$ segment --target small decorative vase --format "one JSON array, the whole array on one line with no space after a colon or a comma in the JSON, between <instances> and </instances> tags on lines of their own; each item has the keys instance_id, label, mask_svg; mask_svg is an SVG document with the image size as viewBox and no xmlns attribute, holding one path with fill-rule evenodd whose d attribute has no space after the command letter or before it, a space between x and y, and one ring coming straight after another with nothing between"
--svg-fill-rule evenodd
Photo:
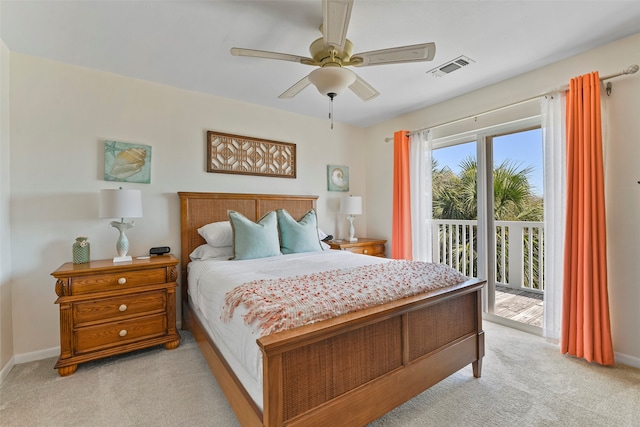
<instances>
[{"instance_id":1,"label":"small decorative vase","mask_svg":"<svg viewBox=\"0 0 640 427\"><path fill-rule=\"evenodd\" d=\"M90 244L87 237L77 237L75 242L73 245L73 264L79 264L88 263L90 260Z\"/></svg>"}]
</instances>

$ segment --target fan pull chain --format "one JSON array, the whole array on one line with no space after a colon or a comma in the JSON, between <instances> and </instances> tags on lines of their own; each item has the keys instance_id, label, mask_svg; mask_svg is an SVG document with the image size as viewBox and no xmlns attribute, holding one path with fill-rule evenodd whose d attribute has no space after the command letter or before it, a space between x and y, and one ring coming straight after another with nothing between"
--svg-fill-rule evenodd
<instances>
[{"instance_id":1,"label":"fan pull chain","mask_svg":"<svg viewBox=\"0 0 640 427\"><path fill-rule=\"evenodd\" d=\"M331 128L333 131L333 100L336 95L336 93L328 93L328 97L330 98L330 105L329 118L331 121Z\"/></svg>"},{"instance_id":2,"label":"fan pull chain","mask_svg":"<svg viewBox=\"0 0 640 427\"><path fill-rule=\"evenodd\" d=\"M329 118L331 121L331 129L333 129L333 98L330 98L330 105Z\"/></svg>"}]
</instances>

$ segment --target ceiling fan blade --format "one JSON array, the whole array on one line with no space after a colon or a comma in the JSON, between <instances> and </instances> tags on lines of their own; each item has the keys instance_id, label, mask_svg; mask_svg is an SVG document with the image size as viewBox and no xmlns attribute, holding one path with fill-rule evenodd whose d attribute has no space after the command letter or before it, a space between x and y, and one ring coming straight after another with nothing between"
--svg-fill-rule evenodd
<instances>
[{"instance_id":1,"label":"ceiling fan blade","mask_svg":"<svg viewBox=\"0 0 640 427\"><path fill-rule=\"evenodd\" d=\"M352 65L357 66L367 66L388 64L412 62L431 61L435 55L435 43L425 43L421 44L384 49L355 54L351 58ZM360 59L363 62L359 63Z\"/></svg>"},{"instance_id":2,"label":"ceiling fan blade","mask_svg":"<svg viewBox=\"0 0 640 427\"><path fill-rule=\"evenodd\" d=\"M354 83L352 83L349 87L354 93L364 101L370 100L378 96L379 92L359 76L356 75L356 79Z\"/></svg>"},{"instance_id":3,"label":"ceiling fan blade","mask_svg":"<svg viewBox=\"0 0 640 427\"><path fill-rule=\"evenodd\" d=\"M325 46L331 45L343 50L346 38L353 4L353 0L323 0L323 20L322 29Z\"/></svg>"},{"instance_id":4,"label":"ceiling fan blade","mask_svg":"<svg viewBox=\"0 0 640 427\"><path fill-rule=\"evenodd\" d=\"M295 55L259 50L239 48L233 47L230 51L232 55L237 56L255 57L268 59L272 59L304 63L309 61L313 62L313 59L306 57Z\"/></svg>"},{"instance_id":5,"label":"ceiling fan blade","mask_svg":"<svg viewBox=\"0 0 640 427\"><path fill-rule=\"evenodd\" d=\"M288 99L292 98L296 95L301 91L311 84L307 75L305 77L296 83L279 96L278 98L283 99Z\"/></svg>"}]
</instances>

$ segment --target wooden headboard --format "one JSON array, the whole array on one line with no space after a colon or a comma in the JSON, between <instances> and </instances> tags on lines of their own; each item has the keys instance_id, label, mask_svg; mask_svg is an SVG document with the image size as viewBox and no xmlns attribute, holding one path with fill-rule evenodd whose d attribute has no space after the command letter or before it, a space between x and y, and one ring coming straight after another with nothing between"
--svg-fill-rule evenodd
<instances>
[{"instance_id":1,"label":"wooden headboard","mask_svg":"<svg viewBox=\"0 0 640 427\"><path fill-rule=\"evenodd\" d=\"M269 211L280 209L286 209L292 216L298 220L311 209L316 207L317 196L287 195L257 194L188 192L179 192L180 202L181 230L181 261L183 298L186 297L187 281L187 266L190 261L189 254L196 248L205 242L196 230L204 225L214 222L228 220L228 210L233 210L239 212L251 220L256 221Z\"/></svg>"}]
</instances>

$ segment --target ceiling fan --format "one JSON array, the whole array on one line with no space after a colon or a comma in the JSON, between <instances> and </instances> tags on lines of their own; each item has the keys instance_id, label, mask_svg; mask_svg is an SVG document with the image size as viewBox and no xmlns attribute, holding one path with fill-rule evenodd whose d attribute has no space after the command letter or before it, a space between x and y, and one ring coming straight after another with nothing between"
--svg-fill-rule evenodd
<instances>
[{"instance_id":1,"label":"ceiling fan","mask_svg":"<svg viewBox=\"0 0 640 427\"><path fill-rule=\"evenodd\" d=\"M323 21L320 29L322 37L312 42L309 49L311 57L235 47L230 50L232 55L291 61L319 67L292 86L278 97L282 99L292 98L312 83L322 95L328 96L331 100L342 93L347 87L363 100L367 102L380 94L377 90L351 70L345 67L350 66L361 67L368 66L432 60L435 54L435 43L425 43L352 54L353 44L346 37L354 0L323 0Z\"/></svg>"}]
</instances>

